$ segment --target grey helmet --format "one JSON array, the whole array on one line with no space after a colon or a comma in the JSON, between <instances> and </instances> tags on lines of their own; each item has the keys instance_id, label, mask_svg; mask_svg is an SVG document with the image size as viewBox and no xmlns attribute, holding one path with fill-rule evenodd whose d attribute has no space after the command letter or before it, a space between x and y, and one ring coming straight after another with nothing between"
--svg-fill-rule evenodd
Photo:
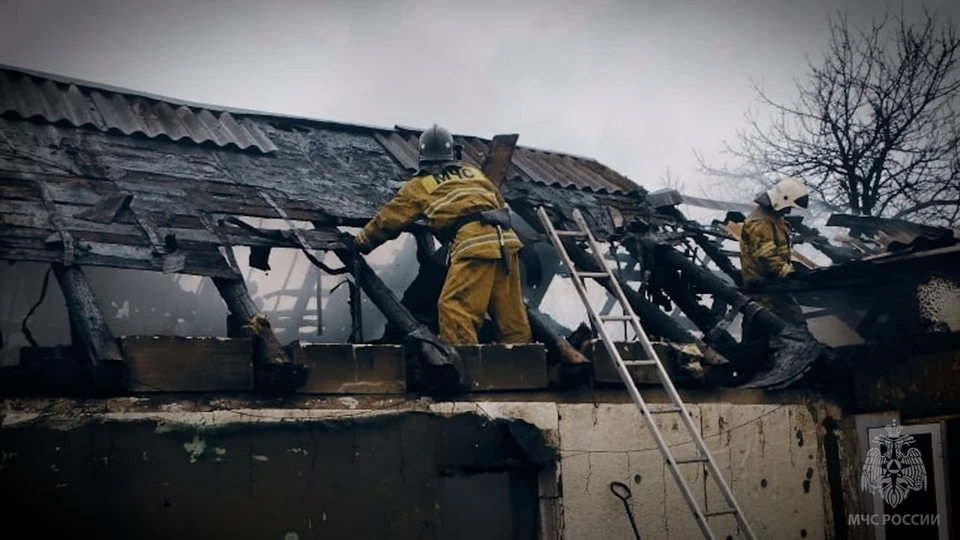
<instances>
[{"instance_id":1,"label":"grey helmet","mask_svg":"<svg viewBox=\"0 0 960 540\"><path fill-rule=\"evenodd\" d=\"M422 133L419 139L419 162L421 165L432 163L439 163L455 161L455 145L453 137L450 132L434 123L434 125Z\"/></svg>"}]
</instances>

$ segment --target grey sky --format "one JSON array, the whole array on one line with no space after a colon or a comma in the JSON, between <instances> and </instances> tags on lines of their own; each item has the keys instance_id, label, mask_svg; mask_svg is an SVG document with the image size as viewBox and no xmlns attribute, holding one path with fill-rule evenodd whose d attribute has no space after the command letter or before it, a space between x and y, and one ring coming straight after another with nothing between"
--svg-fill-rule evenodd
<instances>
[{"instance_id":1,"label":"grey sky","mask_svg":"<svg viewBox=\"0 0 960 540\"><path fill-rule=\"evenodd\" d=\"M651 189L669 166L693 193L699 178L690 148L701 148L709 158L717 158L723 140L732 138L752 100L750 77L760 79L777 96L790 97L793 76L803 76L807 55L818 56L827 36L827 17L844 8L857 22L900 9L901 3L865 0L845 1L678 0L673 2L593 0L459 2L416 0L295 1L193 0L0 0L0 62L200 102L356 123L423 126L437 122L457 132L488 136L501 132L520 132L522 144L594 157ZM926 6L957 21L960 3L953 0L927 0ZM922 4L914 0L904 8L915 12Z\"/></svg>"}]
</instances>

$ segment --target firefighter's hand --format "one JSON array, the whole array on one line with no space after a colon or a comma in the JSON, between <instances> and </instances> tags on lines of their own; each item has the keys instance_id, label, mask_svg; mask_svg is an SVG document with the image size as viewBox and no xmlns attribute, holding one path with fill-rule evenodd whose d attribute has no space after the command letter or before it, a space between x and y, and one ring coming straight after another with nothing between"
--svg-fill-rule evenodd
<instances>
[{"instance_id":1,"label":"firefighter's hand","mask_svg":"<svg viewBox=\"0 0 960 540\"><path fill-rule=\"evenodd\" d=\"M352 234L344 232L340 234L340 240L343 245L345 249L355 253L362 253L362 251L358 245L355 238Z\"/></svg>"},{"instance_id":2,"label":"firefighter's hand","mask_svg":"<svg viewBox=\"0 0 960 540\"><path fill-rule=\"evenodd\" d=\"M783 265L778 273L778 278L785 278L792 275L794 273L794 269L793 265L788 263Z\"/></svg>"}]
</instances>

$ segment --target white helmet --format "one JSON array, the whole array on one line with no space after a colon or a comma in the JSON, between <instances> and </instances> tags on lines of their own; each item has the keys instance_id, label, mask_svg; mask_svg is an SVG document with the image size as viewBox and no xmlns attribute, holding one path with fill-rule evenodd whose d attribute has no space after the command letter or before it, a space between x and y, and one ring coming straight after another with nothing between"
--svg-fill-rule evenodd
<instances>
[{"instance_id":1,"label":"white helmet","mask_svg":"<svg viewBox=\"0 0 960 540\"><path fill-rule=\"evenodd\" d=\"M765 192L770 201L772 207L776 212L787 208L807 208L809 201L809 190L802 180L794 177L785 177L776 184L770 189Z\"/></svg>"}]
</instances>

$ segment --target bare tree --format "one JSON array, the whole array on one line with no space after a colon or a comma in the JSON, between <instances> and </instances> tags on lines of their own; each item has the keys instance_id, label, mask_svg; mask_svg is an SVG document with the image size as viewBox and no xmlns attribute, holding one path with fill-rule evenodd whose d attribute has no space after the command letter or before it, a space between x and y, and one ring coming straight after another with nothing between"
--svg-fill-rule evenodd
<instances>
[{"instance_id":1,"label":"bare tree","mask_svg":"<svg viewBox=\"0 0 960 540\"><path fill-rule=\"evenodd\" d=\"M686 186L684 181L674 174L671 169L666 167L664 174L659 178L665 189L673 189L682 192L684 191Z\"/></svg>"},{"instance_id":2,"label":"bare tree","mask_svg":"<svg viewBox=\"0 0 960 540\"><path fill-rule=\"evenodd\" d=\"M760 122L755 114L747 113L747 128L738 132L737 146L726 145L727 152L744 161L742 168L711 167L698 155L702 170L712 175L750 179L765 185L774 173L802 176L826 205L844 207L857 214L911 219L920 221L956 224L960 213L960 40L953 25L939 22L928 11L916 25L903 18L886 18L865 28L854 28L843 15L830 19L831 39L820 66L808 61L809 71L804 81L796 83L798 96L792 104L780 104L755 84L761 105L772 112L766 122Z\"/></svg>"}]
</instances>

